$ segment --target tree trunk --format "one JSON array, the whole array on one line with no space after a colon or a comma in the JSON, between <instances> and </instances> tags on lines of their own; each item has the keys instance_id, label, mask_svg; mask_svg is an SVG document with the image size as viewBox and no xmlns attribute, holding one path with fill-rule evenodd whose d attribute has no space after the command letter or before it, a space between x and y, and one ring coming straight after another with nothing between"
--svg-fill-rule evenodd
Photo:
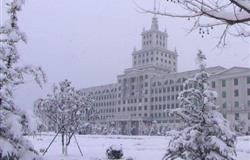
<instances>
[{"instance_id":1,"label":"tree trunk","mask_svg":"<svg viewBox=\"0 0 250 160\"><path fill-rule=\"evenodd\" d=\"M62 153L64 156L64 134L62 134Z\"/></svg>"},{"instance_id":2,"label":"tree trunk","mask_svg":"<svg viewBox=\"0 0 250 160\"><path fill-rule=\"evenodd\" d=\"M67 150L68 146L67 144L68 140L68 134L66 132L66 138L65 151L65 156L69 155L68 154Z\"/></svg>"}]
</instances>

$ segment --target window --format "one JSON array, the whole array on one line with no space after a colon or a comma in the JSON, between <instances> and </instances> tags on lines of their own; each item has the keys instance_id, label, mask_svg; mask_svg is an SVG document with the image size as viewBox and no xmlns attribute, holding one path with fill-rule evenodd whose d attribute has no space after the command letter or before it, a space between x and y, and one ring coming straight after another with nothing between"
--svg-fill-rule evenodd
<instances>
[{"instance_id":1,"label":"window","mask_svg":"<svg viewBox=\"0 0 250 160\"><path fill-rule=\"evenodd\" d=\"M248 120L250 120L250 113L248 113Z\"/></svg>"},{"instance_id":2,"label":"window","mask_svg":"<svg viewBox=\"0 0 250 160\"><path fill-rule=\"evenodd\" d=\"M151 110L153 110L153 104L151 107Z\"/></svg>"},{"instance_id":3,"label":"window","mask_svg":"<svg viewBox=\"0 0 250 160\"><path fill-rule=\"evenodd\" d=\"M250 107L250 100L248 100L247 105L248 103L248 107Z\"/></svg>"},{"instance_id":4,"label":"window","mask_svg":"<svg viewBox=\"0 0 250 160\"><path fill-rule=\"evenodd\" d=\"M135 82L135 77L133 77L130 79L132 83Z\"/></svg>"},{"instance_id":5,"label":"window","mask_svg":"<svg viewBox=\"0 0 250 160\"><path fill-rule=\"evenodd\" d=\"M222 87L225 87L226 85L226 80L222 80Z\"/></svg>"},{"instance_id":6,"label":"window","mask_svg":"<svg viewBox=\"0 0 250 160\"><path fill-rule=\"evenodd\" d=\"M225 101L223 104L223 108L226 108L227 107L227 103Z\"/></svg>"},{"instance_id":7,"label":"window","mask_svg":"<svg viewBox=\"0 0 250 160\"><path fill-rule=\"evenodd\" d=\"M239 102L237 101L234 102L234 107L239 107Z\"/></svg>"},{"instance_id":8,"label":"window","mask_svg":"<svg viewBox=\"0 0 250 160\"><path fill-rule=\"evenodd\" d=\"M215 88L216 86L215 81L212 81L212 88Z\"/></svg>"},{"instance_id":9,"label":"window","mask_svg":"<svg viewBox=\"0 0 250 160\"><path fill-rule=\"evenodd\" d=\"M234 80L234 85L238 85L238 79L236 77Z\"/></svg>"},{"instance_id":10,"label":"window","mask_svg":"<svg viewBox=\"0 0 250 160\"><path fill-rule=\"evenodd\" d=\"M224 91L222 91L222 97L225 98L226 98L226 92Z\"/></svg>"},{"instance_id":11,"label":"window","mask_svg":"<svg viewBox=\"0 0 250 160\"><path fill-rule=\"evenodd\" d=\"M239 90L237 89L235 90L234 91L234 96L237 97L239 96Z\"/></svg>"},{"instance_id":12,"label":"window","mask_svg":"<svg viewBox=\"0 0 250 160\"><path fill-rule=\"evenodd\" d=\"M250 84L250 76L248 76L247 79L247 84Z\"/></svg>"},{"instance_id":13,"label":"window","mask_svg":"<svg viewBox=\"0 0 250 160\"><path fill-rule=\"evenodd\" d=\"M239 113L235 113L235 120L239 120Z\"/></svg>"},{"instance_id":14,"label":"window","mask_svg":"<svg viewBox=\"0 0 250 160\"><path fill-rule=\"evenodd\" d=\"M250 96L250 88L248 88L247 91L247 95Z\"/></svg>"}]
</instances>

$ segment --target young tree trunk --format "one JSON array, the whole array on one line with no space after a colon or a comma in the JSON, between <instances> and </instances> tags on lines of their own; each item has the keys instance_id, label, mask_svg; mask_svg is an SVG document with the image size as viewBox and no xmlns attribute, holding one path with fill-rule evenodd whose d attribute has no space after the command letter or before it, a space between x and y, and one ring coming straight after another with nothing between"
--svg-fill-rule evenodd
<instances>
[{"instance_id":1,"label":"young tree trunk","mask_svg":"<svg viewBox=\"0 0 250 160\"><path fill-rule=\"evenodd\" d=\"M63 132L62 134L62 154L64 155L65 152L64 147L64 136L65 136Z\"/></svg>"},{"instance_id":2,"label":"young tree trunk","mask_svg":"<svg viewBox=\"0 0 250 160\"><path fill-rule=\"evenodd\" d=\"M66 134L66 138L65 142L66 140L65 147L65 156L69 155L68 154L68 150L67 152L68 146L67 141L68 143L68 137L69 139L67 132Z\"/></svg>"},{"instance_id":3,"label":"young tree trunk","mask_svg":"<svg viewBox=\"0 0 250 160\"><path fill-rule=\"evenodd\" d=\"M67 157L68 153L68 147L71 141L72 136L73 138L74 133L73 132L71 133L66 133L65 147L65 154Z\"/></svg>"}]
</instances>

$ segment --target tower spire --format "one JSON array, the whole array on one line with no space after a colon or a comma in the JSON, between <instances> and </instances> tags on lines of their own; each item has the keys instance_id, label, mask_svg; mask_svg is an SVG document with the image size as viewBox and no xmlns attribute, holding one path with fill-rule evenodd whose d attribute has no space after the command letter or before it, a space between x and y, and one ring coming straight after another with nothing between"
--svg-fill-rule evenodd
<instances>
[{"instance_id":1,"label":"tower spire","mask_svg":"<svg viewBox=\"0 0 250 160\"><path fill-rule=\"evenodd\" d=\"M156 17L156 0L154 0L154 8L153 9L154 13L154 17Z\"/></svg>"},{"instance_id":2,"label":"tower spire","mask_svg":"<svg viewBox=\"0 0 250 160\"><path fill-rule=\"evenodd\" d=\"M156 0L154 0L154 8L153 9L154 15L152 19L151 30L158 30L159 28L158 24L158 20L156 16Z\"/></svg>"}]
</instances>

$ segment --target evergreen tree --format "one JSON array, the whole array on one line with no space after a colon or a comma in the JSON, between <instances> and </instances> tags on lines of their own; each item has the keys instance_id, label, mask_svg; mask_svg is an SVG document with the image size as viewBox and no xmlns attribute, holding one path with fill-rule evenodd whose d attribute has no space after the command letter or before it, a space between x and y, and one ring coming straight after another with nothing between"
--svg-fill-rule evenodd
<instances>
[{"instance_id":1,"label":"evergreen tree","mask_svg":"<svg viewBox=\"0 0 250 160\"><path fill-rule=\"evenodd\" d=\"M26 113L16 106L13 99L13 92L16 86L24 83L24 75L29 74L34 75L34 78L40 87L45 80L45 76L40 67L36 68L30 66L18 67L17 63L20 57L17 49L17 45L20 40L26 42L26 39L24 33L20 31L17 22L17 12L21 11L22 4L25 2L22 0L13 0L6 4L7 12L7 20L5 24L0 27L0 160L30 160L39 159L36 152L31 144L23 136L23 131L29 129L31 125L30 120Z\"/></svg>"},{"instance_id":2,"label":"evergreen tree","mask_svg":"<svg viewBox=\"0 0 250 160\"><path fill-rule=\"evenodd\" d=\"M206 70L205 57L200 50L198 54L197 58L200 65L200 70L198 74L192 79L187 80L184 84L184 89L179 95L180 107L172 112L181 119L184 125L183 129L176 135L173 138L170 142L166 153L163 159L166 160L182 159L187 160L236 160L236 153L235 149L236 137L235 133L231 131L228 121L224 119L221 113L216 110L218 107L215 103L216 97L216 93L210 90L208 80L209 76Z\"/></svg>"}]
</instances>

